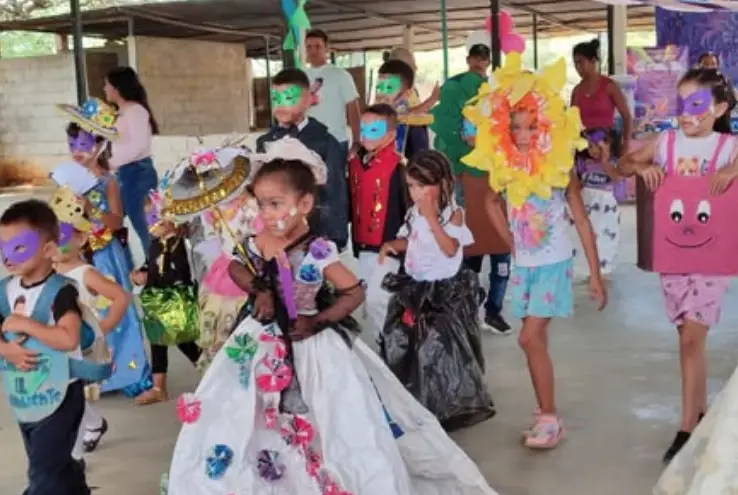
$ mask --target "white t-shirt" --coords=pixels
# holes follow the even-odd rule
[[[705,175],[718,145],[720,138],[720,133],[715,132],[703,137],[688,137],[680,130],[676,130],[674,145],[674,171],[677,175],[700,176]],[[738,151],[737,145],[738,141],[735,136],[728,136],[717,158],[716,169],[719,169],[730,164]],[[668,132],[662,132],[658,138],[654,159],[655,163],[666,169],[667,164],[668,144]]]
[[[25,287],[21,284],[20,277],[15,276],[8,282],[7,289],[8,301],[10,306],[11,312],[16,312],[30,318],[37,300],[40,295],[45,284],[44,282],[29,287]],[[70,358],[77,359],[82,359],[82,354],[81,350],[78,346],[76,349],[67,353]],[[50,326],[55,325],[54,311],[52,310],[47,324]],[[58,298],[55,302],[57,304]]]
[[[405,271],[416,281],[433,281],[451,278],[457,274],[463,260],[463,247],[473,244],[473,237],[471,232],[464,223],[458,226],[450,223],[450,219],[456,208],[447,207],[441,214],[441,223],[446,234],[459,241],[459,250],[450,258],[442,251],[435,238],[426,218],[420,215],[416,206],[413,206],[409,214],[409,220],[399,230],[397,236],[408,240],[405,261]]]
[[[350,139],[347,130],[348,124],[346,110],[346,105],[359,97],[357,90],[352,77],[348,71],[331,64],[326,64],[320,67],[312,67],[305,70],[311,82],[311,87],[317,87],[316,93],[317,103],[308,110],[308,115],[328,127],[329,132],[340,142],[346,142]]]
[[[568,235],[569,225],[565,215],[566,203],[564,189],[554,189],[551,199],[545,200],[532,194],[520,208],[509,207],[510,228],[514,239],[515,254],[514,259],[516,266],[525,267],[535,267],[558,263],[571,258],[572,248]]]

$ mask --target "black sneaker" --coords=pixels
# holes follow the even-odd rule
[[[673,459],[690,439],[691,433],[684,431],[679,431],[671,445],[667,450],[663,457],[663,461],[666,465]]]
[[[493,315],[486,315],[484,322],[484,326],[490,331],[498,335],[511,335],[512,331],[510,326],[500,314]]]

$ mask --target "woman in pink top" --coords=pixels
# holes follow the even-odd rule
[[[614,113],[617,109],[623,120],[622,151],[627,152],[632,131],[632,117],[624,95],[613,80],[600,74],[598,68],[600,43],[598,39],[593,39],[592,41],[579,43],[573,48],[573,57],[576,70],[582,79],[580,83],[576,85],[572,93],[572,105],[579,108],[583,124],[586,129],[602,128],[607,129],[613,129],[615,124]]]
[[[151,156],[152,135],[158,134],[158,126],[149,106],[146,91],[134,70],[129,67],[119,67],[107,73],[104,90],[107,101],[118,108],[119,114],[117,125],[119,136],[112,144],[112,156],[110,166],[117,176],[125,215],[129,218],[142,244],[143,252],[148,252],[149,236],[144,209],[146,199],[150,191],[157,188],[158,178]]]

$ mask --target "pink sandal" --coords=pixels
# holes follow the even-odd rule
[[[525,446],[532,449],[550,449],[555,448],[565,435],[565,431],[562,422],[556,415],[546,414],[540,414],[533,427],[528,435],[525,439]]]
[[[536,406],[533,413],[533,422],[529,427],[524,430],[520,431],[523,438],[527,438],[532,432],[537,422],[539,417],[541,414],[541,410],[539,406]]]

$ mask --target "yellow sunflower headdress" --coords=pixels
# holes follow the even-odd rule
[[[461,159],[464,164],[488,172],[491,189],[506,194],[507,200],[512,206],[521,206],[532,193],[546,200],[551,197],[553,188],[565,188],[568,184],[570,171],[574,164],[574,151],[587,145],[581,137],[581,121],[577,108],[568,108],[560,94],[566,80],[564,58],[560,59],[537,74],[522,69],[521,54],[512,52],[506,55],[505,65],[494,72],[492,77],[493,83],[483,84],[477,96],[468,102],[463,114],[477,129],[475,147],[471,153]],[[528,113],[535,127],[528,152],[523,153],[515,146],[510,133],[510,115],[518,112]]]

